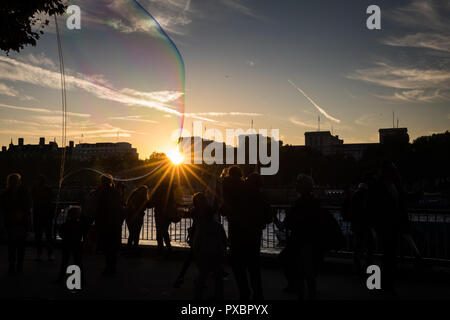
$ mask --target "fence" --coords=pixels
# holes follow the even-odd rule
[[[423,257],[428,258],[450,260],[449,244],[450,224],[450,212],[428,211],[410,211],[409,216],[413,237],[416,244]],[[280,228],[279,221],[283,221],[287,210],[290,206],[272,206],[275,211],[276,222],[267,225],[263,231],[262,242],[261,246],[263,250],[271,252],[278,252],[283,248],[285,240],[285,235]],[[171,240],[181,245],[186,245],[186,237],[188,232],[188,228],[192,225],[192,219],[183,219],[179,222],[170,224],[169,231]],[[346,240],[345,246],[341,251],[353,252],[353,235],[351,231],[350,223],[343,221],[338,208],[329,207],[328,210],[333,214],[341,228]],[[144,217],[144,223],[141,232],[140,239],[145,240],[156,240],[156,228],[153,217],[154,213],[154,209],[148,209]],[[404,240],[400,242],[400,254],[406,256],[413,256],[413,250],[406,238],[401,238]],[[125,222],[123,228],[122,236],[125,240],[129,234]],[[375,252],[379,252],[380,244],[374,232],[375,244]],[[228,232],[228,223],[226,219],[221,218],[223,224],[226,232]]]

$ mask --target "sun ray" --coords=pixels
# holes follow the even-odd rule
[[[215,190],[212,190],[209,185],[204,182],[201,177],[200,177],[191,169],[187,167],[186,166],[186,170],[188,170],[192,175],[198,181],[212,194],[215,196],[216,196],[216,194]]]

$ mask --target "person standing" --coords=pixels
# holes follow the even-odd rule
[[[227,240],[224,228],[215,218],[215,211],[208,205],[206,197],[203,193],[198,193],[194,195],[194,209],[196,213],[196,219],[193,231],[192,247],[191,251],[193,260],[194,260],[198,270],[198,275],[196,281],[194,298],[201,301],[207,278],[210,273],[214,274],[215,284],[215,293],[214,298],[217,300],[223,300],[223,265],[227,244]]]
[[[14,173],[9,175],[8,174],[6,189],[2,192],[0,204],[1,206],[1,212],[3,213],[5,226],[7,233],[9,266],[8,271],[10,273],[23,273],[23,267],[27,235],[29,231],[31,222],[30,211],[30,201],[28,193],[26,189],[22,184],[22,179],[19,173]]]
[[[386,161],[381,166],[379,177],[370,196],[370,201],[373,212],[372,214],[376,233],[380,238],[382,243],[383,257],[382,261],[383,269],[382,287],[384,292],[390,295],[396,295],[395,288],[397,250],[400,237],[402,231],[408,223],[408,217],[405,205],[405,195],[398,170],[392,162]]]
[[[154,215],[156,231],[158,250],[161,255],[164,251],[164,243],[169,254],[172,249],[169,229],[172,219],[176,214],[177,206],[174,195],[172,183],[169,182],[167,177],[165,177],[153,193],[152,198],[149,205],[154,207]]]
[[[314,183],[311,177],[307,175],[301,174],[297,178],[297,191],[299,195],[294,204],[293,208],[289,211],[285,221],[286,227],[289,231],[286,248],[283,258],[284,269],[288,279],[288,286],[293,287],[298,293],[300,299],[303,299],[306,291],[309,299],[315,299],[316,293],[316,277],[322,252],[321,245],[325,240],[327,235],[323,232],[321,220],[322,213],[319,200],[313,195],[313,191]]]
[[[79,267],[81,271],[82,278],[84,279],[82,261],[82,251],[86,226],[81,216],[81,211],[80,207],[71,207],[68,211],[66,220],[62,225],[60,229],[60,234],[62,241],[62,256],[61,265],[58,278],[58,282],[63,280],[66,274],[66,270],[69,264],[70,257],[73,257],[73,263]]]
[[[100,178],[100,186],[95,190],[93,195],[95,203],[95,214],[94,218],[95,228],[98,234],[99,249],[105,254],[105,268],[103,274],[106,275],[115,275],[117,268],[117,257],[121,242],[121,228],[123,221],[123,208],[120,195],[115,188],[114,182],[112,176],[108,175],[102,175]]]
[[[53,225],[54,207],[52,204],[52,192],[51,188],[47,186],[45,176],[40,175],[37,180],[37,181],[32,190],[33,218],[33,224],[35,236],[35,240],[37,251],[37,256],[36,260],[40,261],[41,259],[43,248],[43,236],[45,236],[45,247],[46,245],[49,260],[54,260],[53,249]]]
[[[130,195],[127,200],[126,207],[126,222],[128,227],[129,233],[128,239],[127,248],[129,252],[137,250],[139,245],[139,238],[145,214],[149,199],[149,191],[147,186],[143,185],[134,190]]]
[[[223,179],[223,198],[224,200],[223,211],[227,218],[229,223],[229,234],[232,268],[241,300],[259,300],[263,299],[262,283],[259,262],[262,231],[267,223],[271,221],[272,217],[269,205],[265,201],[260,189],[262,184],[260,175],[256,173],[252,173],[246,181],[242,177],[243,175],[240,167],[234,166],[229,168],[227,177]]]

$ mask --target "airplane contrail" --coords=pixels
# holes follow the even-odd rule
[[[335,118],[330,115],[312,100],[303,90],[299,88],[290,80],[288,80],[289,83],[301,93],[302,93],[304,97],[310,101],[317,110],[321,113],[328,119],[337,123],[339,123],[342,121],[340,120]]]

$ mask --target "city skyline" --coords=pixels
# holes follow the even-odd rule
[[[450,118],[450,29],[447,23],[450,13],[449,5],[439,1],[380,1],[382,30],[367,30],[366,25],[368,0],[354,4],[325,1],[309,2],[287,1],[281,6],[270,0],[256,1],[223,0],[204,3],[186,0],[138,2],[153,15],[177,46],[183,58],[185,70],[180,69],[166,43],[160,41],[144,18],[128,15],[137,9],[127,7],[129,1],[102,0],[93,5],[85,1],[76,1],[81,9],[83,44],[70,42],[70,36],[63,31],[63,50],[68,76],[68,140],[87,142],[126,141],[137,147],[142,158],[146,158],[154,151],[164,152],[170,145],[170,135],[179,125],[180,99],[185,98],[185,128],[190,129],[192,121],[201,119],[208,128],[251,128],[280,128],[280,139],[286,144],[304,145],[304,132],[317,130],[319,115],[321,130],[333,131],[348,143],[378,141],[378,128],[397,126],[397,119],[392,120],[392,111],[399,117],[401,127],[408,127],[411,141],[420,136],[448,130]],[[28,47],[18,54],[0,54],[0,145],[8,145],[11,139],[22,137],[31,143],[37,143],[40,137],[60,142],[61,123],[58,61],[54,28],[51,24],[36,47]],[[102,38],[105,25],[116,30]],[[178,80],[185,73],[185,85]]]

